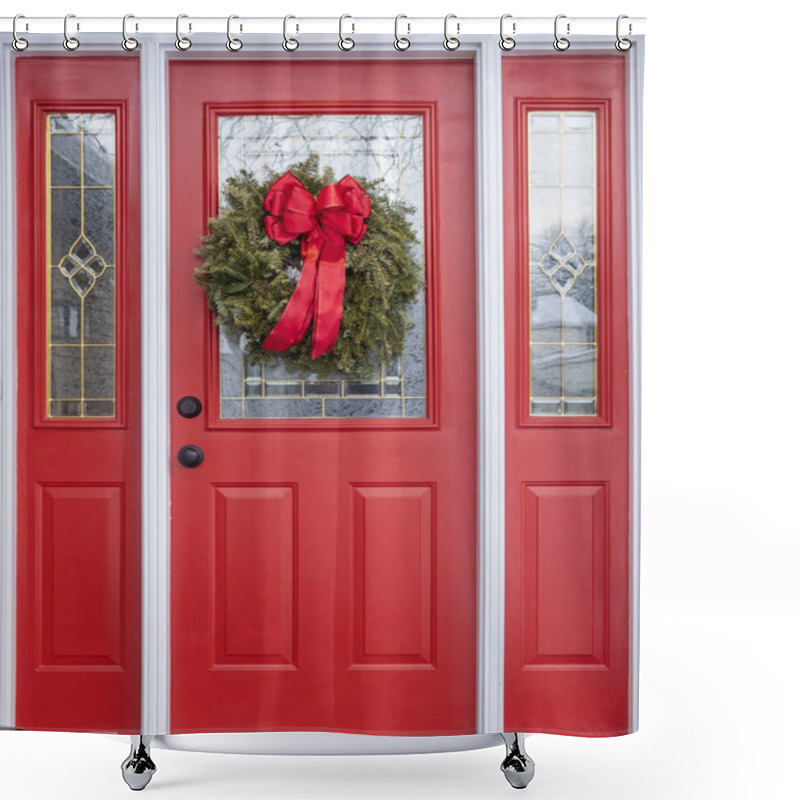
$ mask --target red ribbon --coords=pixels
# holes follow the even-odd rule
[[[336,343],[342,316],[346,258],[345,241],[357,245],[366,231],[366,219],[370,213],[370,199],[355,179],[348,175],[338,183],[325,185],[315,199],[296,176],[288,171],[272,185],[264,200],[266,230],[269,237],[279,244],[285,244],[300,236],[303,263],[297,286],[279,320],[261,345],[264,349],[280,352],[301,341],[314,317],[311,357],[316,358],[330,351]]]

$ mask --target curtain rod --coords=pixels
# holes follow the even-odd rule
[[[139,34],[175,34],[179,24],[180,35],[213,34],[225,36],[229,31],[236,35],[323,35],[346,36],[363,34],[396,36],[445,35],[445,17],[359,17],[347,15],[340,17],[310,17],[290,15],[286,17],[209,17],[181,15],[179,20],[173,17],[136,17],[128,14],[126,25],[127,37]],[[603,35],[624,37],[644,34],[645,17],[571,17],[565,14],[555,17],[517,17],[503,15],[503,35],[509,37],[549,34],[553,36],[557,26],[559,36]],[[42,17],[17,15],[16,32],[18,36],[56,34],[69,35],[122,33],[122,17],[93,17],[70,15],[63,17]],[[500,35],[501,17],[460,17],[448,14],[447,33],[449,37]],[[15,17],[0,17],[0,33],[13,33]]]

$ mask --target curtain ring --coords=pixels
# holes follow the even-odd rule
[[[191,48],[192,43],[191,39],[181,34],[180,25],[182,19],[188,18],[188,14],[179,14],[176,18],[176,36],[175,47],[180,51],[186,51]],[[191,30],[191,23],[188,29]]]
[[[395,37],[394,46],[397,51],[406,51],[410,46],[410,41],[408,38],[399,36],[399,21],[402,19],[407,19],[406,15],[402,14],[396,16],[394,29],[395,33]],[[410,34],[410,24],[406,22],[408,30],[407,32]]]
[[[68,29],[69,20],[75,18],[76,14],[67,14],[64,19],[64,36],[63,47],[68,51],[74,51],[78,49],[80,45],[80,41],[75,37],[70,35]],[[76,30],[78,29],[76,23]]]
[[[621,21],[624,19],[629,19],[627,15],[621,15],[617,17],[616,26],[616,41],[615,46],[618,51],[623,52],[629,51],[632,45],[630,39],[622,38],[620,33],[621,27]],[[632,33],[632,27],[629,21],[628,26],[628,34]]]
[[[570,48],[570,42],[568,38],[566,38],[570,32],[570,23],[567,22],[566,27],[566,36],[562,37],[559,33],[559,21],[562,19],[567,19],[567,15],[560,14],[555,17],[554,26],[554,35],[555,37],[553,45],[556,50],[562,52]]]
[[[229,15],[227,22],[227,36],[226,47],[231,52],[239,52],[243,47],[243,43],[241,39],[233,37],[231,33],[231,24],[234,19],[239,19],[238,15]]]
[[[516,45],[515,39],[511,36],[506,36],[504,33],[504,28],[505,20],[513,18],[511,14],[503,14],[500,19],[500,37],[499,46],[502,50],[507,51],[513,50]],[[512,22],[512,33],[516,33],[516,24]]]
[[[290,52],[297,50],[299,47],[299,43],[297,39],[288,36],[288,21],[290,20],[297,19],[292,15],[288,15],[284,17],[283,28],[283,41],[282,46],[285,51]]]
[[[339,18],[339,39],[338,46],[343,51],[349,51],[353,49],[355,45],[354,39],[348,37],[343,36],[343,24],[345,19],[352,19],[351,15],[345,14]],[[351,23],[353,33],[355,25]]]
[[[443,47],[449,51],[456,51],[460,46],[460,40],[455,36],[450,36],[448,30],[450,19],[457,19],[456,14],[448,14],[444,19],[444,36]],[[456,22],[456,33],[460,33],[460,23]]]
[[[123,49],[130,52],[137,49],[139,45],[138,39],[127,36],[127,24],[128,20],[134,18],[134,15],[130,14],[126,14],[123,18],[122,25],[122,40],[121,45]]]
[[[19,36],[17,32],[17,23],[19,19],[25,19],[24,15],[20,14],[14,16],[12,24],[12,37],[13,35],[12,46],[16,51],[21,52],[27,49],[29,45],[28,40]]]

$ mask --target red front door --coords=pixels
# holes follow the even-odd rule
[[[172,415],[172,731],[337,730],[363,733],[467,734],[475,731],[476,584],[475,327],[473,68],[468,62],[208,62],[194,61],[171,65],[171,396],[173,409],[182,396],[200,397],[203,412],[193,419]],[[380,380],[295,380],[281,371],[252,366],[241,354],[238,337],[214,326],[203,289],[192,279],[207,218],[217,213],[220,183],[241,167],[260,175],[283,169],[314,154],[340,178],[349,173],[383,179],[389,192],[413,205],[427,285],[414,307],[403,359],[382,372]],[[203,449],[204,463],[192,469],[179,465],[175,454],[187,443]]]

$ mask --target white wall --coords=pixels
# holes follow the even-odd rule
[[[800,286],[800,259],[797,246],[798,127],[795,121],[797,64],[792,45],[800,23],[798,7],[781,4],[603,2],[535,3],[508,0],[502,7],[472,1],[408,0],[396,5],[350,0],[345,5],[297,0],[287,5],[238,1],[235,6],[168,0],[139,0],[123,7],[115,0],[66,4],[40,0],[13,9],[31,14],[269,14],[280,15],[394,14],[498,16],[502,13],[589,16],[643,15],[648,17],[645,79],[644,312],[641,731],[633,737],[606,741],[537,736],[528,743],[539,766],[529,792],[540,798],[743,798],[758,795],[778,800],[796,795],[797,781],[788,764],[797,751],[800,698],[797,679],[800,539],[797,519],[798,365],[794,344]],[[488,798],[509,796],[495,751],[441,756],[303,760],[158,753],[159,772],[150,790],[169,798],[274,797]],[[4,732],[0,734],[0,788],[13,800],[51,796],[93,798],[124,791],[117,767],[126,746],[101,737]]]

